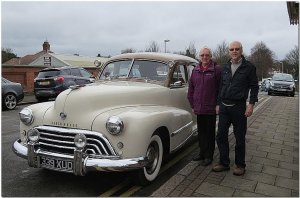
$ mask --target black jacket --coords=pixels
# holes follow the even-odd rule
[[[255,104],[258,100],[258,89],[259,91],[258,81],[256,73],[256,67],[242,56],[242,63],[235,72],[233,76],[232,75],[231,66],[231,62],[229,61],[222,67],[220,85],[218,99],[218,104],[223,101],[225,103],[230,104],[234,104],[247,101],[249,92],[250,89],[250,95],[249,104]]]

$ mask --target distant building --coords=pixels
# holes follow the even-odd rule
[[[34,79],[37,75],[39,71],[45,68],[53,67],[74,66],[83,67],[91,72],[95,76],[97,76],[99,69],[95,67],[94,63],[95,59],[101,61],[102,63],[107,61],[109,59],[106,57],[101,57],[97,56],[93,57],[85,56],[62,54],[56,54],[50,50],[50,44],[47,40],[42,44],[43,50],[32,55],[27,55],[23,57],[13,58],[2,64],[2,76],[8,79],[22,84],[26,92],[33,92],[34,84]]]

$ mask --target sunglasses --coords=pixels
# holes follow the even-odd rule
[[[199,56],[203,57],[206,56],[204,57],[209,57],[211,55],[209,54],[202,54]]]
[[[239,48],[232,48],[228,50],[231,51],[235,51],[233,50],[238,51],[241,49]]]

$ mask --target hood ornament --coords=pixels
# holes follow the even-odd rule
[[[61,119],[64,120],[66,119],[67,115],[63,112],[61,112],[60,115]]]

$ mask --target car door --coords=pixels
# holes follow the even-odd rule
[[[190,71],[192,66],[188,64],[177,64],[174,69],[171,82],[170,83],[170,90],[171,97],[173,101],[172,102],[174,105],[176,107],[190,113],[188,120],[187,117],[182,117],[180,128],[177,130],[181,130],[176,134],[178,135],[173,136],[171,142],[171,149],[175,149],[177,146],[182,144],[183,142],[182,141],[187,139],[192,133],[192,132],[195,128],[196,119],[194,114],[193,114],[191,109],[187,98],[188,86],[188,80],[190,75],[189,72]]]

